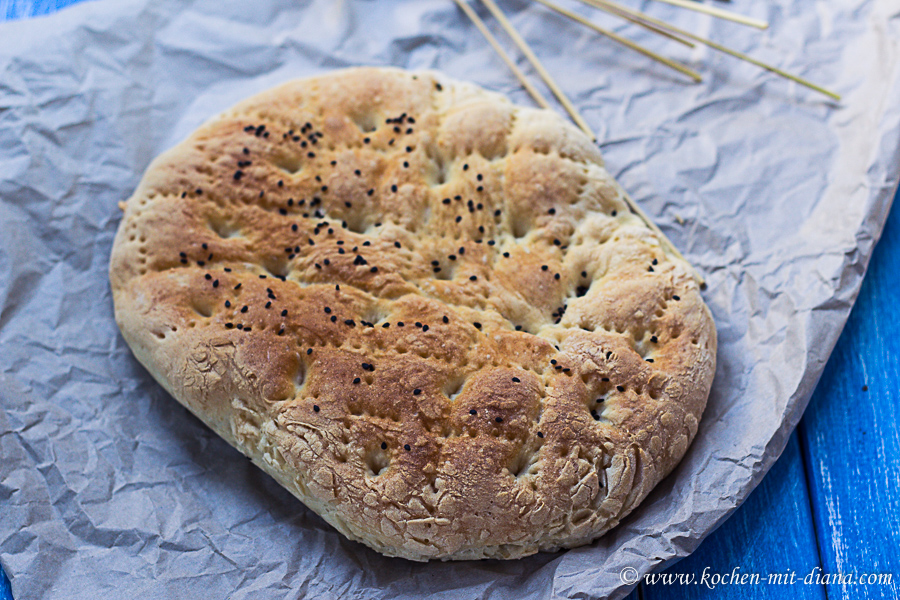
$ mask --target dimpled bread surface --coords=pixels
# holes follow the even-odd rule
[[[117,323],[137,358],[171,395],[346,536],[382,553],[414,560],[510,558],[586,544],[619,523],[681,459],[696,433],[715,371],[716,332],[689,265],[671,253],[629,208],[591,140],[553,112],[517,107],[499,95],[431,73],[365,67],[294,81],[253,97],[200,127],[189,139],[155,159],[129,201],[114,243],[110,271]]]

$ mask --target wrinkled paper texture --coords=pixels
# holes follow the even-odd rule
[[[128,197],[152,158],[240,99],[287,80],[356,64],[433,68],[508,94],[518,103],[532,104],[515,79],[451,0],[259,0],[232,4],[213,0],[112,0],[84,3],[54,16],[0,25],[0,503],[0,562],[9,573],[16,598],[484,598],[501,599],[622,597],[630,589],[619,578],[621,568],[660,569],[689,553],[743,501],[783,450],[840,333],[883,225],[900,170],[900,10],[895,0],[734,0],[733,9],[771,22],[765,33],[648,1],[643,9],[821,83],[845,95],[841,105],[759,69],[705,49],[684,48],[598,14],[599,23],[700,69],[706,81],[697,85],[531,2],[506,0],[502,6],[597,132],[609,169],[707,278],[706,297],[719,331],[718,371],[706,414],[686,459],[621,526],[589,547],[511,561],[418,564],[387,558],[341,536],[171,399],[132,356],[115,326],[107,274],[110,247],[121,215],[116,203]]]

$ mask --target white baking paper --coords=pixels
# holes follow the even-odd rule
[[[215,0],[106,0],[81,4],[53,16],[0,25],[0,556],[16,598],[69,599],[128,598],[487,598],[496,599],[622,597],[630,588],[619,579],[622,567],[656,571],[689,553],[744,500],[779,455],[799,418],[851,308],[900,174],[900,7],[895,0],[734,0],[730,8],[772,23],[765,33],[648,1],[641,8],[843,93],[840,105],[755,67],[702,48],[687,49],[598,14],[595,21],[700,69],[706,80],[697,85],[531,2],[508,0],[501,4],[597,132],[610,170],[707,278],[706,296],[719,330],[718,370],[706,415],[686,459],[621,526],[591,546],[513,561],[418,564],[384,557],[342,537],[168,397],[132,356],[114,324],[107,272],[111,243],[121,215],[116,203],[128,197],[151,159],[233,102],[288,79],[358,64],[436,69],[531,103],[508,70],[450,0],[256,0],[238,3]]]

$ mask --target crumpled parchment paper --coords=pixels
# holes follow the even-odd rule
[[[598,14],[596,21],[701,69],[707,80],[698,86],[528,1],[506,0],[502,5],[596,130],[610,170],[704,275],[719,334],[718,373],[698,436],[684,461],[620,527],[589,547],[515,561],[418,564],[384,557],[343,538],[174,402],[136,362],[115,327],[107,275],[109,250],[121,215],[116,203],[128,197],[151,158],[236,101],[288,79],[359,64],[438,69],[531,103],[508,70],[450,0],[259,0],[233,4],[214,0],[108,0],[81,4],[51,17],[0,25],[0,558],[17,598],[490,598],[494,599],[622,597],[630,589],[620,578],[621,568],[659,569],[688,554],[741,503],[777,458],[808,400],[855,299],[870,253],[884,223],[900,169],[900,9],[894,0],[735,0],[732,9],[771,21],[771,30],[761,32],[650,2],[643,9],[830,87],[845,95],[840,105],[749,65],[701,48],[689,50]]]

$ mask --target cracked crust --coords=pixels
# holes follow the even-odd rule
[[[415,560],[509,558],[586,544],[618,524],[681,459],[697,430],[715,371],[716,330],[687,264],[670,254],[623,202],[623,192],[603,167],[599,152],[585,136],[552,112],[513,106],[503,97],[432,74],[387,69],[353,69],[287,84],[251,98],[201,127],[189,139],[155,159],[128,204],[112,250],[110,273],[118,325],[137,358],[175,398],[345,535],[383,553]]]

